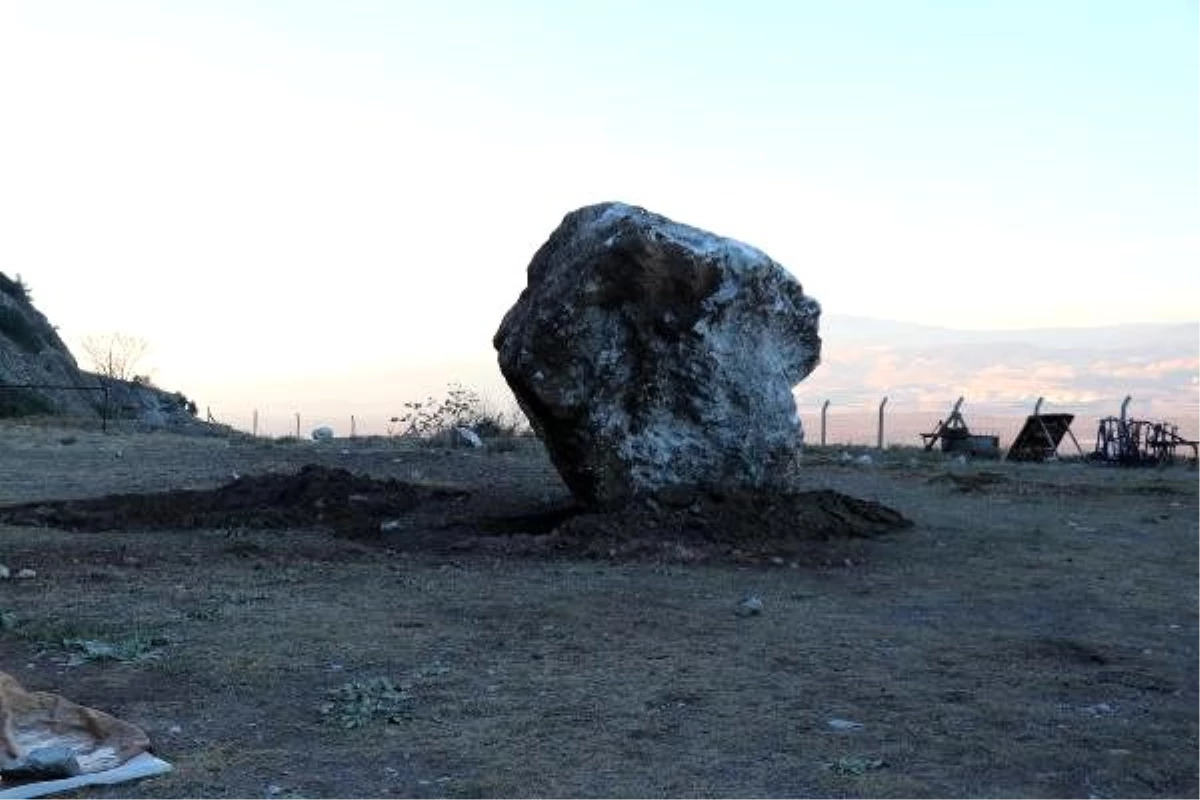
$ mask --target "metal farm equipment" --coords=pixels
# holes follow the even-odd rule
[[[986,458],[997,458],[999,454],[999,437],[990,435],[976,435],[971,433],[960,411],[963,400],[961,396],[954,405],[948,419],[939,421],[933,433],[919,434],[925,440],[924,449],[929,452],[940,440],[943,453],[956,453]]]
[[[1057,450],[1064,437],[1069,437],[1081,457],[1083,452],[1070,429],[1075,415],[1065,413],[1051,414],[1041,414],[1040,409],[1044,399],[1039,396],[1032,415],[1028,416],[1023,426],[1007,452],[1005,459],[1010,461],[1041,462],[1057,458]]]
[[[1174,463],[1176,449],[1180,447],[1191,447],[1191,463],[1197,463],[1198,442],[1178,436],[1178,427],[1169,423],[1127,418],[1126,411],[1131,398],[1127,396],[1122,404],[1120,417],[1108,417],[1099,421],[1095,450],[1091,457],[1094,461],[1125,466],[1159,466]]]

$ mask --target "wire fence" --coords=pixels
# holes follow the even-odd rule
[[[311,438],[317,429],[328,429],[337,437],[353,438],[371,436],[391,436],[397,433],[395,425],[373,414],[340,414],[325,412],[308,413],[302,412],[286,412],[252,409],[234,409],[210,406],[204,410],[203,418],[210,423],[225,425],[256,437],[267,438]]]
[[[5,392],[16,394],[33,391],[42,392],[48,391],[56,393],[80,393],[97,398],[96,407],[101,416],[101,429],[107,432],[112,411],[111,407],[110,390],[106,382],[102,381],[97,386],[83,386],[59,384],[34,383],[20,384],[0,384],[0,407],[2,407]]]
[[[923,434],[930,434],[950,415],[955,400],[949,399],[944,408],[918,407],[881,398],[877,403],[824,401],[819,404],[800,403],[798,410],[804,429],[806,443],[863,447],[920,446],[924,444]],[[961,413],[972,435],[997,436],[1003,449],[1011,445],[1029,417],[1036,411],[1041,414],[1072,414],[1070,432],[1086,454],[1095,448],[1102,419],[1121,415],[1121,398],[1108,406],[1096,403],[1081,404],[1042,402],[1039,408],[1037,401],[987,402],[972,405],[969,397],[964,399]],[[1200,405],[1195,401],[1157,402],[1138,405],[1135,397],[1127,409],[1129,417],[1169,422],[1183,439],[1200,440]],[[1069,455],[1074,448],[1067,437],[1059,451]]]
[[[818,401],[803,399],[797,405],[807,445],[856,447],[922,446],[922,434],[932,433],[950,414],[955,398],[948,398],[943,408],[882,398],[876,401],[827,399]],[[225,424],[254,436],[271,438],[292,437],[310,439],[314,430],[328,427],[336,437],[400,436],[405,431],[387,415],[374,412],[341,413],[210,407],[204,411],[209,421]],[[1003,449],[1012,443],[1037,404],[1035,400],[972,402],[968,396],[962,406],[961,413],[972,434],[998,437]],[[1073,414],[1071,431],[1084,453],[1094,449],[1101,420],[1120,415],[1121,397],[1110,402],[1082,404],[1043,402],[1039,410],[1043,414]],[[1200,408],[1195,399],[1170,401],[1156,400],[1139,403],[1135,397],[1128,407],[1129,417],[1170,422],[1184,439],[1200,440]],[[500,412],[515,422],[524,422],[514,403]],[[1064,440],[1063,448],[1073,449],[1069,439]]]

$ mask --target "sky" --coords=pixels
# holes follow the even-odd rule
[[[381,408],[433,392],[450,381],[500,384],[490,338],[523,287],[528,261],[567,212],[587,204],[616,199],[752,244],[783,265],[831,312],[977,330],[1200,320],[1200,18],[1195,0],[940,2],[765,0],[656,2],[321,0],[167,2],[0,0],[0,270],[20,277],[78,357],[82,338],[114,329],[148,341],[145,369],[157,381],[219,411]]]

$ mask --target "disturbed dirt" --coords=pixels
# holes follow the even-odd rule
[[[425,486],[395,479],[376,479],[341,468],[307,464],[294,473],[239,476],[215,489],[110,494],[95,498],[36,502],[0,507],[0,522],[82,531],[319,527],[341,536],[389,543],[400,549],[554,556],[559,557],[755,563],[774,558],[823,563],[853,549],[852,541],[912,525],[903,515],[876,502],[860,500],[832,490],[788,493],[742,490],[673,489],[614,510],[593,511],[562,504],[512,516],[468,515],[455,508],[472,495],[467,489]],[[411,536],[416,511],[424,522],[435,516],[434,535]]]
[[[273,474],[239,477],[213,490],[169,490],[160,492],[109,494],[97,498],[21,504],[0,508],[0,521],[24,525],[42,525],[73,531],[189,529],[241,527],[273,529],[301,526],[328,525],[338,530],[369,526],[417,507],[424,495],[436,496],[437,492],[423,492],[420,487],[393,479],[376,480],[341,469],[307,465],[294,474]]]
[[[959,463],[914,450],[806,452],[795,492],[781,495],[680,490],[603,513],[578,510],[535,441],[504,442],[481,450],[445,450],[380,439],[292,444],[0,425],[0,560],[13,575],[0,581],[0,667],[32,690],[52,691],[139,725],[174,772],[140,782],[81,790],[80,797],[591,796],[1196,797],[1198,705],[1197,476],[1193,469],[1121,470],[1082,464]]]
[[[858,541],[911,525],[902,514],[879,503],[858,499],[833,490],[787,493],[744,491],[700,491],[665,494],[631,503],[618,510],[582,513],[570,517],[554,528],[539,545],[560,556],[690,562],[757,564],[769,562],[814,565],[841,561],[860,552]]]

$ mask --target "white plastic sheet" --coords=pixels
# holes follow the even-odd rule
[[[119,766],[99,772],[83,774],[71,777],[16,785],[0,791],[0,798],[35,798],[68,791],[85,786],[115,784],[166,773],[172,770],[172,765],[145,751]]]

